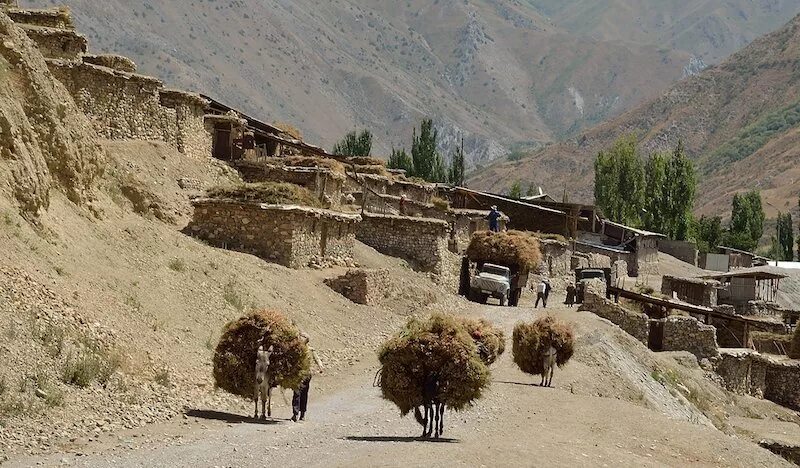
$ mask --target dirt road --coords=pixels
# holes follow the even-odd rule
[[[694,466],[787,466],[784,460],[750,442],[730,437],[700,421],[677,420],[625,400],[574,393],[576,387],[587,388],[595,378],[582,362],[571,363],[555,373],[554,388],[538,388],[538,379],[522,374],[512,363],[510,349],[493,368],[493,383],[485,398],[473,409],[460,413],[446,413],[444,438],[435,442],[417,440],[422,428],[410,417],[401,419],[396,408],[380,399],[378,389],[373,388],[374,358],[347,376],[317,376],[312,384],[312,402],[307,422],[295,423],[280,418],[264,423],[205,409],[190,411],[184,420],[133,433],[47,457],[11,459],[8,466],[63,465],[112,467],[131,466],[163,467],[250,466]],[[483,315],[503,326],[510,335],[514,323],[542,312],[527,308],[480,307],[470,314]],[[579,335],[586,336],[599,330],[611,332],[611,326],[590,314],[558,309],[549,311],[574,322]],[[291,411],[279,402],[277,416],[288,417]]]

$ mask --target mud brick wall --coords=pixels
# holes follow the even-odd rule
[[[419,270],[441,273],[445,267],[443,263],[448,252],[448,238],[449,230],[448,223],[444,221],[431,219],[369,214],[365,213],[363,219],[358,228],[357,239],[364,243],[387,255],[403,258],[409,261]]]
[[[722,349],[720,353],[720,358],[717,362],[715,370],[721,377],[727,390],[740,395],[748,395],[760,398],[764,398],[766,386],[766,380],[767,360],[754,351],[747,349]]]
[[[84,55],[81,60],[86,63],[105,67],[124,72],[135,73],[137,69],[135,62],[129,58],[123,56],[110,54],[103,54],[99,55]]]
[[[187,228],[188,233],[218,247],[245,252],[291,268],[304,268],[313,262],[330,261],[338,263],[352,258],[355,238],[355,225],[361,218],[356,215],[344,215],[333,212],[300,207],[237,202],[233,201],[204,199],[194,201],[194,218]]]
[[[11,8],[5,13],[16,23],[50,28],[65,29],[74,29],[74,24],[68,10],[64,9],[27,9]],[[0,0],[0,5],[4,4]]]
[[[695,355],[698,359],[715,357],[719,354],[716,336],[716,330],[713,326],[704,324],[697,320],[691,317],[677,316],[670,316],[665,320],[663,346],[663,351],[688,351]]]
[[[699,254],[696,244],[685,241],[679,241],[664,239],[658,240],[658,247],[659,251],[665,253],[694,266],[698,266]]]
[[[176,111],[162,106],[160,102],[159,93],[162,83],[157,79],[140,75],[120,72],[91,64],[60,61],[47,61],[54,74],[65,86],[81,109],[93,122],[97,131],[101,137],[109,139],[126,139],[159,140],[176,145]]]
[[[605,286],[602,282],[596,281],[591,281],[587,286],[584,298],[584,301],[579,310],[591,312],[610,321],[635,338],[647,346],[649,339],[649,318],[645,314],[629,310],[614,302],[605,298],[604,290]]]
[[[537,272],[539,275],[543,275],[552,278],[568,276],[572,274],[571,263],[572,252],[569,248],[568,243],[549,239],[540,239],[540,247],[542,255],[542,261]]]
[[[340,277],[326,280],[325,283],[335,291],[343,295],[353,302],[365,305],[374,305],[380,303],[384,298],[388,297],[392,294],[390,280],[390,275],[389,271],[384,269],[376,270],[357,269],[348,271],[346,274]]]
[[[34,41],[45,58],[54,59],[79,60],[82,54],[88,51],[88,42],[86,38],[73,30],[50,28],[38,26],[21,25],[26,34]]]
[[[207,102],[198,95],[175,90],[160,90],[159,95],[160,102],[164,107],[175,110],[175,144],[180,152],[192,158],[200,160],[210,158],[212,154],[212,135],[206,128],[204,123],[205,109]]]

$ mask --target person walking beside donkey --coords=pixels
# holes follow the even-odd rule
[[[491,210],[485,218],[489,221],[489,225],[490,231],[495,232],[500,232],[499,225],[499,221],[502,216],[502,214],[498,211],[497,206],[491,206]]]
[[[298,389],[293,391],[292,405],[293,411],[292,421],[304,420],[305,414],[307,410],[309,392],[310,388],[311,374],[304,379],[304,380]],[[316,354],[314,348],[309,345],[310,340],[309,335],[304,332],[300,334],[300,336],[302,341],[307,345],[312,358],[320,373],[324,372],[323,366],[320,360]]]

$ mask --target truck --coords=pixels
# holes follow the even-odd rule
[[[468,297],[472,300],[485,304],[489,297],[498,299],[501,306],[518,306],[522,291],[528,280],[528,271],[513,265],[508,266],[485,262],[476,262],[476,273],[469,281],[469,288]],[[467,265],[472,264],[468,260]]]
[[[612,281],[610,268],[584,268],[575,270],[576,288],[576,303],[583,303],[586,284],[590,281],[595,280],[601,280],[606,283],[607,291],[610,286]]]

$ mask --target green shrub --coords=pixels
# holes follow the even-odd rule
[[[171,270],[182,273],[186,271],[187,267],[185,261],[181,258],[176,257],[172,259],[168,262],[168,266]]]

